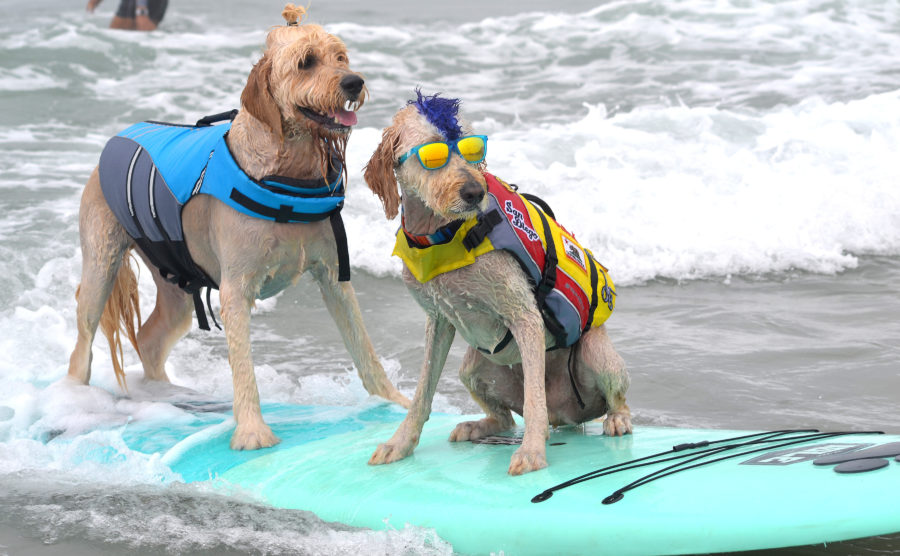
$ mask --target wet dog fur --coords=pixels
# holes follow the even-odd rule
[[[403,281],[427,316],[424,362],[409,412],[391,439],[377,447],[369,464],[390,463],[409,456],[418,443],[424,422],[428,419],[435,390],[455,333],[459,332],[469,345],[459,372],[460,379],[487,415],[481,420],[459,423],[450,435],[450,441],[474,440],[513,428],[512,412],[525,416],[525,431],[521,447],[512,456],[508,471],[513,476],[547,467],[545,447],[549,425],[577,424],[606,415],[603,426],[606,435],[623,435],[631,432],[630,412],[624,396],[630,381],[622,359],[615,350],[604,326],[590,329],[573,347],[547,351],[555,342],[545,327],[530,283],[517,261],[508,253],[497,249],[477,258],[475,264],[439,275],[422,284],[404,267]],[[413,156],[400,166],[397,159],[416,145],[445,139],[444,135],[411,103],[396,114],[364,171],[367,184],[382,201],[387,219],[393,219],[403,205],[403,226],[414,235],[430,234],[453,220],[470,218],[486,206],[485,164],[472,165],[454,153],[448,165],[438,170],[425,170]],[[496,346],[508,328],[515,339],[497,354],[487,355],[472,346]],[[570,350],[574,350],[574,377],[586,407],[577,406],[567,368]],[[470,124],[459,117],[462,136],[473,134]]]
[[[250,312],[255,300],[270,297],[296,282],[305,271],[311,272],[368,392],[407,406],[409,402],[389,381],[366,332],[352,284],[337,281],[338,261],[334,236],[328,219],[310,223],[278,223],[242,214],[209,195],[197,195],[185,205],[182,215],[184,234],[192,259],[219,284],[221,310],[233,378],[235,430],[231,440],[232,449],[255,449],[274,445],[279,441],[262,417],[251,355]],[[363,105],[367,93],[362,76],[350,69],[345,43],[316,24],[298,24],[305,11],[288,4],[283,14],[289,24],[273,28],[268,34],[265,53],[253,68],[241,96],[242,107],[229,132],[228,145],[239,166],[253,178],[276,175],[305,179],[323,176],[329,159],[325,140],[335,146],[342,163],[350,127],[333,118],[339,113],[345,122],[356,121],[351,112]],[[135,245],[105,202],[96,168],[83,191],[79,219],[83,265],[81,282],[77,292],[77,342],[69,360],[68,379],[87,385],[91,374],[91,346],[99,324],[109,339],[117,379],[125,387],[121,362],[121,329],[140,355],[146,380],[169,381],[163,366],[172,347],[191,327],[193,305],[191,296],[152,271],[157,290],[155,309],[141,326],[136,280],[128,259]]]

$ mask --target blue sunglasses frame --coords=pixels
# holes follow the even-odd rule
[[[418,155],[419,149],[427,145],[438,143],[446,144],[448,147],[448,156],[446,161],[440,166],[432,168],[427,168],[420,157],[416,156],[423,168],[427,170],[437,170],[447,165],[451,159],[449,155],[454,152],[464,160],[471,164],[477,164],[483,161],[486,157],[487,143],[488,136],[484,135],[470,135],[451,141],[434,141],[414,147],[398,159],[398,165],[403,164],[406,160],[415,155]],[[478,160],[472,161],[465,159],[460,152],[457,145],[461,141],[472,137],[482,139],[484,146],[482,157]]]

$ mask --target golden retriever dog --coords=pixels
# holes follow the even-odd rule
[[[184,244],[200,282],[170,275],[145,252],[152,222],[115,213],[109,200],[127,196],[127,210],[146,201],[146,194],[137,193],[139,175],[149,176],[150,208],[157,219],[163,204],[177,205],[149,157],[150,147],[133,147],[124,158],[110,150],[114,140],[127,141],[118,136],[111,139],[83,192],[79,217],[83,270],[77,297],[77,342],[70,359],[68,378],[87,385],[91,372],[91,346],[99,324],[108,338],[118,381],[124,387],[120,331],[127,335],[140,357],[146,380],[168,381],[164,365],[173,344],[191,328],[193,310],[206,323],[196,284],[218,287],[230,366],[233,376],[235,430],[230,445],[237,450],[265,448],[280,442],[262,417],[251,355],[250,314],[256,300],[271,297],[296,282],[305,271],[311,272],[368,392],[404,405],[410,403],[389,381],[366,331],[353,287],[338,277],[341,266],[334,224],[328,217],[306,219],[297,212],[291,193],[318,183],[331,184],[320,197],[343,186],[345,143],[367,94],[362,76],[350,69],[345,43],[316,24],[299,24],[306,10],[288,4],[282,14],[289,24],[270,29],[263,56],[253,68],[241,96],[241,108],[217,148],[202,157],[206,168],[191,175],[197,186],[176,219],[161,222],[168,236],[156,243]],[[202,193],[208,188],[233,186],[213,180],[213,161],[222,159],[234,166],[246,188],[287,201],[266,219],[235,209],[234,199],[260,208],[233,191],[230,199]],[[151,269],[157,290],[155,309],[141,326],[136,281],[127,256],[135,249]],[[127,178],[127,191],[103,177],[118,172]],[[185,134],[202,134],[218,126],[199,127],[179,126]],[[180,129],[170,124],[143,123],[145,130]],[[122,223],[130,221],[145,237],[137,240]],[[179,149],[174,159],[180,164],[185,151]]]
[[[606,416],[603,426],[606,435],[623,435],[631,432],[630,411],[624,398],[630,379],[600,320],[586,320],[596,323],[570,344],[550,331],[537,300],[539,289],[510,251],[498,248],[478,254],[487,243],[477,236],[470,245],[456,244],[463,231],[484,220],[493,193],[487,182],[501,183],[485,170],[486,136],[473,136],[471,125],[458,114],[459,100],[428,96],[419,96],[396,114],[366,167],[365,181],[382,202],[388,219],[395,217],[402,205],[402,220],[395,250],[404,260],[403,282],[427,315],[424,364],[408,414],[391,439],[377,448],[368,463],[384,465],[411,455],[430,412],[434,392],[456,330],[469,345],[458,375],[487,416],[481,420],[459,423],[451,433],[450,441],[473,440],[514,428],[512,411],[524,417],[525,428],[521,446],[513,454],[508,471],[513,476],[547,467],[545,447],[550,425],[571,425]],[[425,277],[413,270],[409,259],[436,245],[476,254],[465,264],[432,260],[424,253],[422,263],[440,269]],[[589,252],[564,239],[567,245],[558,257],[579,256],[581,265]],[[608,301],[611,313],[613,291],[604,287],[602,304]],[[502,193],[513,199],[512,187],[505,184]],[[515,212],[511,205],[494,212]],[[445,143],[436,150],[429,143]]]

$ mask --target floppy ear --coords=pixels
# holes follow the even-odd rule
[[[254,66],[250,73],[247,83],[241,95],[241,104],[253,117],[267,125],[279,138],[283,138],[281,114],[269,87],[272,66],[272,62],[268,55],[264,55]]]
[[[399,144],[400,138],[396,126],[391,126],[384,129],[382,140],[365,167],[364,172],[364,178],[369,188],[381,199],[385,214],[388,220],[392,219],[399,213],[400,199],[396,177],[394,172],[395,158],[394,152]]]

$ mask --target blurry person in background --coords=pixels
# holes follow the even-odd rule
[[[120,29],[150,31],[155,30],[163,18],[167,5],[167,0],[120,0],[119,6],[110,23],[110,28]],[[95,8],[103,0],[88,0],[87,11],[93,13]]]

